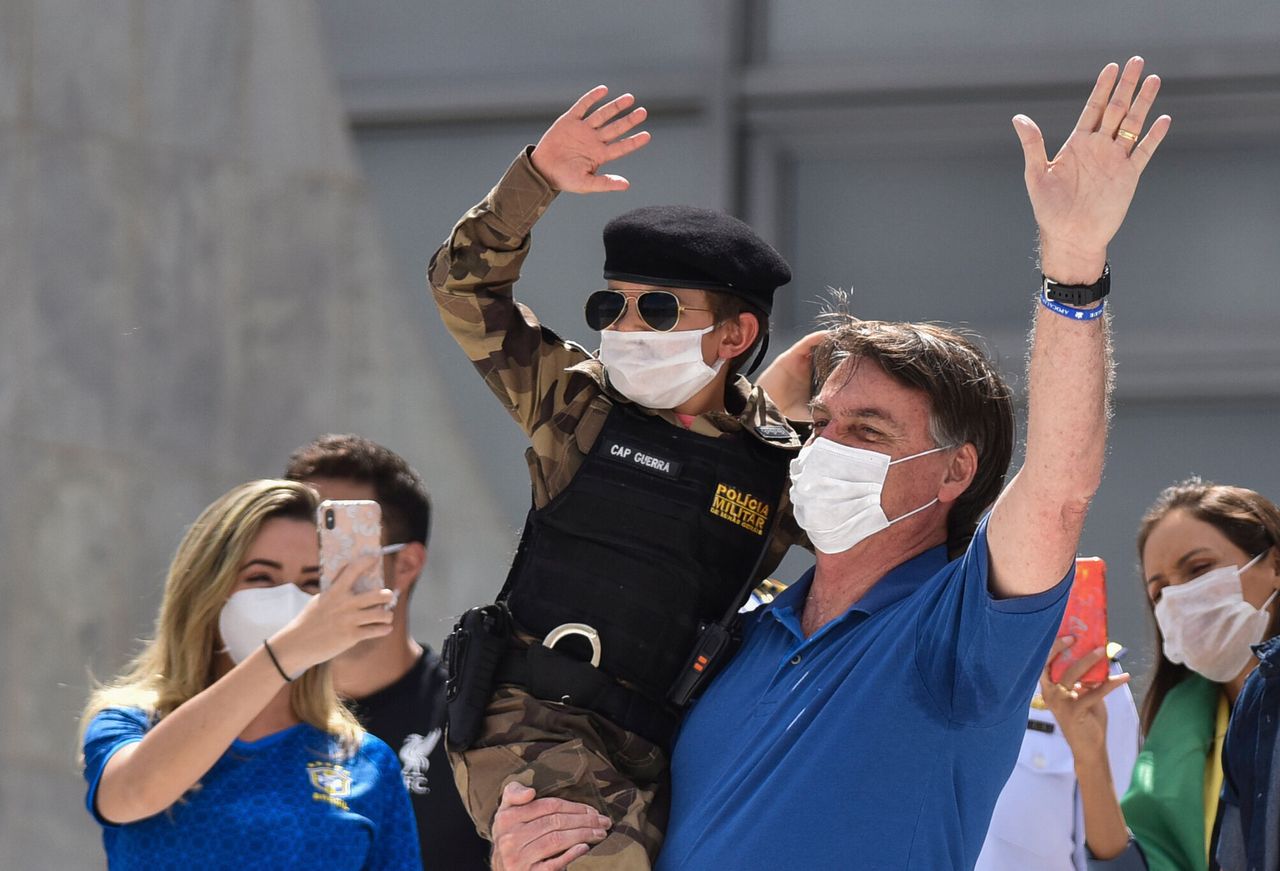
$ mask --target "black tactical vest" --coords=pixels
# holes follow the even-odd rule
[[[653,698],[663,699],[691,649],[700,623],[719,621],[744,587],[768,536],[794,452],[767,443],[746,430],[713,438],[697,434],[615,402],[593,447],[565,490],[544,507],[531,511],[507,585],[509,607],[519,627],[540,638],[565,622],[585,623],[597,629],[601,640],[601,669],[610,676],[630,682]]]

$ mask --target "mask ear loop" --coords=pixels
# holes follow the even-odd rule
[[[929,502],[898,517],[888,521],[890,526],[925,510],[940,502],[939,498],[936,497]]]
[[[943,451],[950,450],[959,446],[955,445],[945,445],[930,449],[905,457],[890,461],[888,465],[891,466],[920,457]]]
[[[407,546],[408,542],[403,542],[383,546],[380,550],[380,555],[384,557],[398,553],[404,550]],[[400,596],[400,590],[392,588],[392,600],[384,607],[389,611],[394,611],[398,603]]]
[[[744,375],[749,378],[759,367],[763,360],[769,346],[770,334],[766,331],[763,336],[760,347],[755,356],[754,360]]]
[[[765,332],[762,338],[760,346],[755,355],[752,363],[742,374],[748,378],[758,369],[763,360],[769,346],[769,333]],[[716,328],[727,321],[721,321],[714,324],[704,333]],[[722,357],[720,364],[725,362]],[[717,372],[719,367],[717,364]]]
[[[1261,561],[1264,556],[1270,551],[1269,547],[1255,556],[1247,563],[1238,570],[1242,573],[1248,570]]]
[[[919,457],[951,449],[956,445],[944,445],[892,461],[888,465],[890,466]],[[888,521],[890,525],[894,524],[918,513],[940,502],[940,498],[936,497],[927,503],[898,517]]]
[[[1266,611],[1267,609],[1280,593],[1280,588],[1277,588],[1271,593],[1258,609],[1260,611]]]
[[[1252,559],[1244,566],[1239,569],[1238,575],[1259,563],[1273,548],[1268,547]],[[1280,588],[1275,588],[1258,609],[1260,611],[1265,611],[1280,593]]]

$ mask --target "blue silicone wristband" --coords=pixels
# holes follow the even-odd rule
[[[1065,305],[1049,298],[1046,290],[1042,288],[1039,298],[1042,305],[1049,310],[1063,317],[1076,321],[1089,321],[1099,318],[1105,313],[1106,301],[1102,300],[1096,308],[1090,309],[1080,309]]]

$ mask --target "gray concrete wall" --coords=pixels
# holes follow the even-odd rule
[[[472,601],[471,584],[499,576],[507,562],[510,532],[460,431],[417,324],[426,314],[424,299],[398,293],[327,65],[313,3],[305,0],[9,0],[0,5],[0,489],[0,646],[0,869],[102,867],[98,830],[83,809],[83,785],[74,764],[77,718],[91,674],[105,679],[119,671],[153,622],[166,563],[183,530],[203,506],[239,480],[278,474],[290,449],[324,431],[358,430],[399,449],[424,473],[440,508],[427,573],[413,605],[420,636],[436,644],[450,615]]]

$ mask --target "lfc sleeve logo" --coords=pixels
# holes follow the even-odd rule
[[[402,764],[402,775],[406,787],[411,793],[424,794],[429,792],[427,774],[430,764],[429,756],[437,745],[442,735],[442,730],[437,728],[424,735],[412,733],[407,735],[398,754]]]

